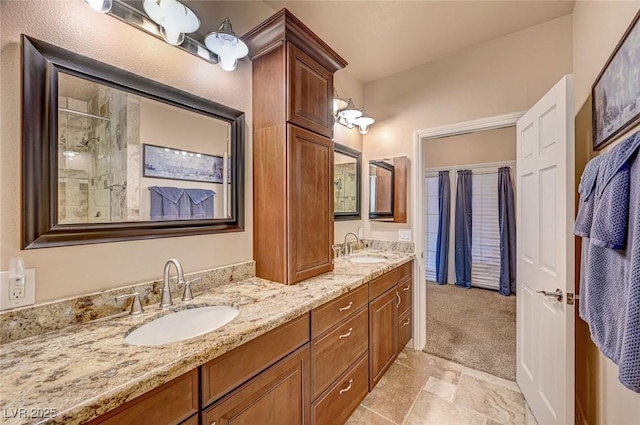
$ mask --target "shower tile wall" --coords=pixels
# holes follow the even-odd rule
[[[128,107],[127,94],[117,91],[110,91],[111,109],[111,156],[111,161],[108,179],[108,185],[125,185],[127,181],[127,149]],[[110,190],[111,222],[126,221],[127,217],[127,190],[117,186]]]
[[[110,197],[110,191],[107,187],[109,184],[110,152],[111,127],[110,122],[106,120],[92,119],[93,123],[92,131],[92,136],[97,137],[89,146],[91,161],[91,174],[89,194],[89,222],[111,222]],[[91,114],[107,117],[111,117],[110,90],[106,87],[100,86],[97,94],[91,99],[90,104]]]
[[[89,165],[86,159],[78,155],[71,157],[64,154],[64,152],[75,151],[77,146],[88,136],[88,118],[61,112],[58,119],[58,141],[60,149],[58,151],[59,170],[58,187],[59,192],[58,211],[58,222],[63,224],[80,223],[87,222],[88,185],[89,179]],[[67,108],[87,113],[87,103],[72,98],[60,97],[58,105],[62,108]]]
[[[127,221],[140,221],[140,204],[141,154],[140,125],[140,103],[138,97],[131,95],[127,95],[127,144],[126,155],[124,159],[126,162],[126,175],[127,186],[126,193],[126,217]]]
[[[334,183],[335,187],[334,194],[334,210],[340,212],[356,211],[356,163],[346,163],[344,164],[335,164],[334,173]]]

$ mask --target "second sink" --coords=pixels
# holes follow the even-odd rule
[[[353,257],[349,257],[348,260],[355,263],[366,264],[370,264],[381,263],[386,261],[384,258],[371,256],[357,256]]]
[[[125,337],[125,341],[130,344],[140,346],[156,346],[189,339],[212,331],[221,327],[232,321],[240,312],[237,308],[224,305],[219,306],[211,306],[195,308],[184,310],[161,317],[146,324],[135,330]]]

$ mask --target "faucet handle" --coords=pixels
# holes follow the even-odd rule
[[[340,244],[335,244],[333,245],[332,246],[333,251],[334,255],[334,258],[340,257],[341,251],[342,249]]]
[[[191,280],[185,282],[185,288],[182,299],[183,302],[188,301],[192,301],[193,297],[191,289],[191,284],[193,283],[201,280],[201,277],[198,277]]]
[[[133,292],[135,293],[119,295],[115,297],[115,301],[118,302],[131,298],[133,298],[131,309],[129,315],[141,315],[144,311],[141,301],[139,292]]]

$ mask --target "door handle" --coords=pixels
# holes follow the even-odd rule
[[[539,291],[536,292],[542,294],[545,296],[553,297],[557,299],[560,302],[562,302],[563,297],[563,293],[561,289],[557,289],[553,292],[548,292],[543,290]]]

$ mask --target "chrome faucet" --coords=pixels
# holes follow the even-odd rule
[[[357,243],[361,242],[358,236],[355,232],[350,232],[345,235],[344,242],[344,256],[350,256],[352,253],[352,248],[348,245],[347,244],[347,240],[349,235],[353,235],[356,239],[356,243]]]
[[[170,270],[172,263],[175,267],[177,272],[178,278],[178,284],[185,284],[183,269],[180,263],[177,259],[171,259],[166,262],[164,267],[163,278],[163,286],[161,290],[162,293],[160,307],[165,308],[173,305],[173,303],[169,286],[169,280]]]

